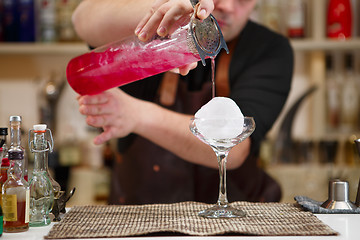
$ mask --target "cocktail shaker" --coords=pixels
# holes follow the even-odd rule
[[[77,57],[71,60],[68,64],[66,72],[68,81],[70,85],[75,91],[81,95],[89,95],[96,94],[111,88],[120,86],[154,75],[201,60],[205,66],[205,58],[210,57],[215,57],[223,47],[228,53],[228,49],[224,40],[219,26],[215,18],[211,15],[207,18],[201,21],[196,18],[194,13],[188,24],[179,27],[174,33],[167,37],[162,37],[156,36],[150,41],[145,43],[141,41],[135,36],[99,47],[90,52]]]
[[[322,207],[330,209],[348,209],[352,210],[357,208],[354,203],[352,203],[349,199],[349,186],[348,182],[339,180],[340,179],[329,180],[329,196],[328,200],[324,202],[321,206]]]

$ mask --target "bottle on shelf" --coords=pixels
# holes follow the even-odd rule
[[[19,30],[18,37],[19,37],[18,41],[23,42],[34,42],[35,40],[35,19],[34,4],[34,0],[17,0],[17,7],[19,18],[19,27],[18,32]]]
[[[262,2],[262,18],[263,24],[274,31],[278,32],[282,32],[282,28],[281,19],[282,19],[280,5],[281,7],[279,0],[268,0]]]
[[[18,39],[18,34],[19,24],[18,19],[19,21],[16,1],[12,0],[4,0],[0,3],[2,3],[2,10],[3,20],[2,24],[3,30],[3,38],[5,42],[10,42],[17,41]]]
[[[326,57],[326,101],[327,123],[327,128],[331,131],[336,131],[339,129],[341,110],[341,87],[342,85],[340,73],[334,70],[333,61],[333,56],[329,54]]]
[[[72,14],[75,8],[77,3],[76,0],[58,0],[57,15],[58,37],[59,42],[66,42],[77,41],[77,35],[73,26],[71,18],[72,18]]]
[[[287,1],[286,10],[286,28],[287,36],[290,38],[303,38],[305,35],[305,6],[303,0],[289,0]]]
[[[352,37],[352,10],[350,0],[329,0],[327,12],[327,24],[326,28],[327,32],[327,37],[337,39],[346,39]]]
[[[49,215],[53,205],[54,201],[54,194],[53,187],[48,175],[46,167],[48,160],[48,152],[52,150],[53,146],[52,139],[50,131],[45,124],[33,125],[33,129],[29,131],[29,147],[31,152],[34,153],[34,167],[31,178],[29,182],[30,188],[30,227],[36,227],[49,225],[51,222]],[[47,138],[47,135],[50,135],[50,142]]]
[[[8,156],[10,163],[10,167],[8,171],[8,177],[2,188],[2,195],[4,219],[4,232],[21,232],[29,230],[29,212],[30,208],[29,199],[30,195],[28,182],[24,178],[23,166],[24,154],[24,150],[21,146],[21,132],[20,128],[21,120],[21,116],[10,116],[10,146],[8,152]]]
[[[355,37],[359,37],[360,35],[359,27],[360,27],[359,23],[360,19],[360,1],[358,0],[351,0],[352,12],[353,19],[352,20],[352,36]]]
[[[40,42],[53,42],[57,41],[56,20],[57,20],[56,15],[56,5],[57,1],[53,0],[36,0],[35,8],[38,16],[36,22],[37,29],[36,40]]]
[[[352,132],[358,129],[358,123],[360,102],[359,87],[355,77],[353,55],[351,54],[346,54],[344,64],[345,62],[345,68],[344,81],[342,90],[341,119],[341,128],[343,132]]]

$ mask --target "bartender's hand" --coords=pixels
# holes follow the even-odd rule
[[[170,71],[172,72],[180,74],[184,76],[188,74],[190,70],[191,70],[197,67],[197,62],[192,63],[187,65],[181,66],[183,67],[176,68]]]
[[[79,106],[79,112],[86,116],[86,121],[88,125],[95,127],[102,128],[103,132],[94,138],[94,144],[101,144],[113,138],[125,137],[135,129],[138,118],[136,115],[141,109],[141,100],[134,98],[117,88],[114,88],[96,95],[88,95],[80,96],[77,98]]]
[[[156,33],[160,36],[164,37],[169,34],[171,34],[182,21],[188,21],[190,16],[194,10],[191,4],[190,0],[156,0],[153,5],[151,9],[140,22],[136,28],[135,33],[141,41],[146,41],[150,39]],[[196,18],[203,19],[207,18],[214,8],[213,0],[200,0],[198,8],[197,7]],[[195,69],[198,63],[194,63],[171,70],[174,72],[183,75],[187,75],[191,69]]]
[[[183,23],[184,20],[188,21],[190,16],[194,10],[191,4],[190,0],[156,0],[150,10],[145,16],[139,23],[135,29],[135,33],[141,41],[146,41],[148,40],[157,33],[160,36],[164,37],[169,34],[173,32],[179,24]],[[213,11],[214,7],[213,0],[200,0],[198,9],[197,7],[196,17],[200,19],[205,19]]]

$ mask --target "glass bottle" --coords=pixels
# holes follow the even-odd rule
[[[2,159],[0,170],[0,188],[1,190],[4,183],[5,183],[8,177],[8,170],[10,166],[9,159],[8,160],[8,155],[6,152],[5,155]],[[0,189],[0,206],[2,206],[2,193]],[[5,149],[2,151],[6,151]]]
[[[341,39],[346,39],[352,37],[352,12],[350,0],[329,0],[328,4],[327,15],[327,34],[328,38]]]
[[[10,116],[10,147],[8,151],[8,156],[10,163],[10,167],[8,171],[8,177],[2,188],[2,195],[4,219],[4,232],[21,232],[29,230],[29,186],[27,182],[24,178],[23,168],[24,150],[20,145],[21,137],[20,127],[21,121],[21,116]]]
[[[72,14],[76,6],[76,1],[74,0],[60,0],[58,1],[57,12],[57,16],[58,22],[57,20],[58,32],[58,40],[62,42],[76,41],[76,33],[71,20],[72,16]]]
[[[33,227],[44,226],[50,224],[51,220],[50,220],[49,216],[54,200],[54,196],[53,187],[47,173],[46,164],[48,160],[48,153],[52,148],[52,144],[47,140],[46,135],[46,131],[51,135],[50,131],[45,124],[33,125],[33,129],[29,131],[29,145],[30,151],[34,153],[34,167],[33,171],[32,176],[29,182],[30,188],[30,226]]]
[[[17,3],[16,1],[19,17],[19,27],[18,25],[19,31],[19,41],[24,42],[34,42],[35,40],[35,17],[34,0],[17,0]]]
[[[287,9],[286,7],[287,17],[286,25],[287,31],[287,36],[290,38],[303,38],[305,33],[305,8],[303,0],[289,0],[291,1],[287,1]]]
[[[51,0],[36,0],[35,3],[37,14],[37,20],[36,24],[37,28],[37,41],[44,42],[54,42],[57,40],[56,23],[56,5],[57,1]]]
[[[187,51],[188,30],[175,32],[169,39],[157,38],[145,44],[135,37],[128,38],[113,45],[100,47],[90,52],[73,59],[68,63],[67,70],[67,79],[71,87],[78,93],[82,95],[89,94],[96,94],[111,88],[119,86],[173,69],[177,67],[199,61],[200,57],[195,55],[191,51]]]
[[[359,108],[360,98],[358,85],[356,81],[354,67],[354,60],[352,54],[346,54],[345,59],[345,72],[343,85],[342,90],[342,94],[341,117],[341,127],[343,132],[347,133],[359,130],[358,129]]]
[[[9,161],[7,155],[6,137],[8,134],[8,128],[0,128],[0,157],[1,161],[0,172],[0,206],[2,206],[2,198],[1,189],[4,182],[6,181],[7,177],[7,171],[9,167]]]
[[[340,124],[341,108],[341,92],[342,80],[341,76],[338,71],[335,71],[333,61],[333,56],[327,54],[326,59],[326,97],[327,123],[327,127],[329,131],[334,131],[338,130]]]
[[[191,18],[190,23],[176,29],[174,33],[166,37],[155,36],[152,40],[145,43],[140,41],[136,36],[129,37],[97,48],[90,52],[74,58],[69,62],[66,71],[68,83],[75,91],[81,95],[88,95],[97,94],[111,88],[117,87],[167,71],[182,66],[202,60],[204,66],[206,57],[215,57],[223,47],[228,53],[228,50],[219,27],[214,17],[211,15],[202,21]]]
[[[264,2],[263,1],[262,12],[262,16],[263,24],[272,30],[277,32],[281,32],[281,15],[280,4],[279,0],[268,0]]]

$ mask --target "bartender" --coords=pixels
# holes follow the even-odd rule
[[[78,96],[79,112],[86,116],[86,123],[92,126],[102,128],[103,132],[93,139],[95,144],[102,144],[114,138],[118,138],[118,148],[119,156],[112,166],[112,177],[109,204],[129,204],[170,203],[184,201],[197,201],[211,203],[217,201],[219,180],[217,159],[211,148],[197,139],[189,130],[189,120],[197,110],[211,99],[211,65],[208,61],[205,67],[201,64],[190,64],[177,70],[182,75],[171,72],[157,75],[117,88],[111,89],[97,95]],[[290,89],[293,70],[293,52],[288,40],[284,37],[248,19],[257,0],[202,0],[197,11],[197,17],[203,19],[211,12],[218,22],[231,53],[221,52],[216,58],[216,96],[225,96],[234,100],[244,115],[254,117],[256,124],[256,129],[253,134],[230,151],[227,164],[227,186],[230,202],[239,200],[269,202],[281,200],[281,187],[264,170],[258,167],[259,150],[261,142],[278,117],[287,99]],[[74,13],[73,20],[78,35],[90,45],[96,47],[135,33],[143,41],[150,39],[154,33],[163,36],[172,32],[173,23],[192,13],[193,9],[189,0],[101,0],[83,0]]]

